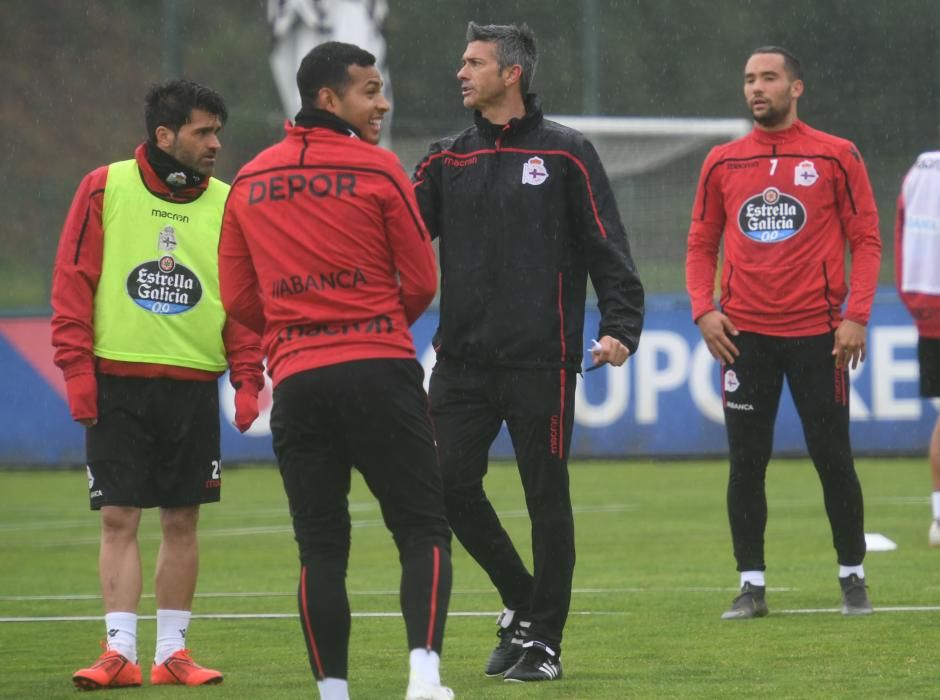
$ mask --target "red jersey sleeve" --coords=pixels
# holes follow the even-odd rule
[[[94,298],[101,272],[103,249],[102,207],[108,167],[102,166],[85,176],[76,192],[62,230],[53,271],[51,302],[53,312],[51,324],[55,364],[61,369],[66,380],[81,374],[93,374],[95,370],[93,317],[94,313]]]
[[[687,290],[691,301],[693,321],[697,321],[704,314],[715,309],[714,301],[715,281],[721,239],[725,223],[724,203],[720,182],[720,174],[715,166],[719,159],[715,149],[711,150],[703,164],[693,206],[692,219],[687,242],[686,275]]]
[[[845,186],[836,191],[843,229],[849,244],[851,256],[850,291],[844,318],[864,325],[868,322],[877,285],[881,254],[881,241],[877,209],[868,175],[863,160],[854,145],[850,144],[847,150],[839,159],[846,172]]]
[[[399,168],[391,168],[392,181],[397,192],[392,193],[385,208],[385,226],[394,264],[399,273],[400,295],[408,324],[412,324],[429,307],[437,288],[437,270],[435,256],[428,232],[423,222],[413,190],[403,171]]]
[[[263,368],[263,351],[261,345],[261,336],[232,318],[227,318],[223,331],[223,340],[230,369],[229,379],[233,387],[237,389],[242,385],[252,385],[259,391],[264,387]]]
[[[260,297],[258,276],[252,261],[249,249],[239,222],[233,198],[230,196],[225,208],[219,246],[219,270],[221,299],[227,315],[255,334],[263,334],[265,325],[264,314]]]

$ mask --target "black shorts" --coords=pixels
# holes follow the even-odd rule
[[[928,338],[921,336],[918,341],[918,355],[920,375],[920,396],[925,397],[940,397],[940,339]]]
[[[300,372],[283,379],[274,390],[271,423],[274,450],[278,461],[302,558],[312,551],[348,551],[350,526],[348,499],[351,467],[356,467],[380,503],[384,521],[402,550],[423,539],[449,540],[450,533],[445,513],[442,483],[422,379],[422,368],[416,360],[387,358],[352,361]]]
[[[220,501],[221,471],[218,384],[214,381],[185,381],[161,378],[149,379],[98,374],[98,423],[86,430],[86,454],[91,509],[96,510],[105,505],[141,507],[181,507]]]

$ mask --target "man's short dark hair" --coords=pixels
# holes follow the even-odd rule
[[[537,63],[537,51],[534,33],[526,24],[518,25],[479,25],[472,21],[467,25],[466,42],[481,41],[495,43],[495,53],[500,71],[518,64],[521,68],[520,88],[523,96],[527,94],[536,71]]]
[[[180,128],[191,120],[192,109],[199,109],[218,117],[223,126],[227,120],[227,108],[221,95],[209,88],[188,80],[175,79],[151,87],[145,98],[145,118],[148,140],[154,144],[156,140],[155,131],[160,125],[170,129],[174,134],[179,132]]]
[[[758,54],[777,54],[783,56],[785,72],[791,80],[803,80],[801,64],[794,54],[783,47],[769,45],[757,48],[752,51],[751,56]]]
[[[313,105],[321,88],[328,87],[342,97],[352,79],[347,68],[352,65],[367,67],[375,65],[376,59],[373,54],[353,44],[331,41],[317,45],[305,55],[297,72],[296,79],[302,105]]]

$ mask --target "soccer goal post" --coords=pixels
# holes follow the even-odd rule
[[[751,129],[750,120],[739,118],[622,117],[555,115],[546,118],[580,131],[594,144],[607,172],[641,277],[648,291],[680,293],[684,290],[684,264],[687,236],[697,181],[704,159],[711,147],[745,136]]]

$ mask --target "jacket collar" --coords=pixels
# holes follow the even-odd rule
[[[327,111],[309,106],[303,106],[296,116],[294,122],[296,126],[303,128],[326,128],[347,136],[361,138],[361,134],[353,125],[342,119]]]
[[[526,132],[536,127],[544,119],[539,98],[534,93],[526,94],[525,101],[526,114],[522,117],[511,119],[507,125],[496,125],[485,119],[479,111],[474,111],[474,121],[480,133],[494,140],[502,134],[518,134]]]
[[[764,144],[773,145],[778,145],[792,141],[802,136],[806,133],[806,125],[798,119],[789,127],[779,131],[768,131],[760,129],[755,126],[752,130],[751,135],[757,141]]]
[[[188,202],[195,200],[205,191],[211,178],[207,177],[201,177],[201,182],[195,185],[188,185],[175,189],[169,185],[165,178],[160,175],[152,163],[148,154],[149,149],[146,141],[136,148],[134,155],[143,183],[151,193],[164,200]]]

